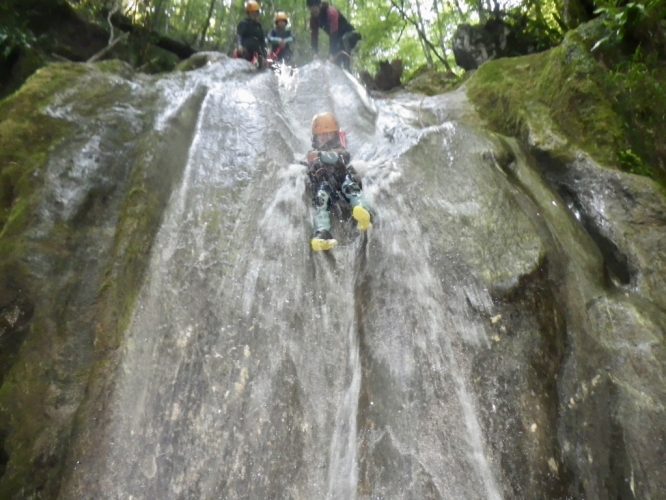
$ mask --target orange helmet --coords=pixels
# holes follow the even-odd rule
[[[340,128],[336,118],[333,113],[329,112],[323,112],[325,113],[320,113],[314,116],[312,122],[312,135],[315,136],[322,134],[334,132],[339,132]]]
[[[276,24],[279,21],[283,21],[287,23],[288,25],[289,20],[287,15],[286,13],[282,11],[279,11],[275,14],[274,21]]]
[[[251,13],[260,12],[260,7],[259,3],[255,0],[248,0],[245,5],[245,9],[246,13],[250,14]]]

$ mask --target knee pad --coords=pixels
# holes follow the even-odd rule
[[[357,181],[351,175],[347,175],[341,187],[341,190],[346,197],[348,198],[355,195],[359,195],[361,191],[361,188]]]
[[[330,194],[324,189],[320,188],[316,193],[314,202],[316,207],[323,207],[328,208],[330,205]]]

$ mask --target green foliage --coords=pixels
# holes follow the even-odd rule
[[[406,75],[410,75],[418,68],[426,63],[422,48],[412,29],[405,22],[399,14],[382,0],[373,0],[367,2],[364,9],[357,12],[353,22],[356,28],[364,36],[359,46],[356,61],[357,68],[374,72],[379,61],[384,60],[400,59],[403,61]]]
[[[662,184],[666,184],[666,146],[661,137],[666,119],[666,71],[655,53],[649,56],[639,52],[610,69],[592,57],[588,48],[592,42],[582,36],[587,26],[569,34],[563,44],[549,51],[525,57],[500,59],[482,65],[468,82],[468,93],[490,125],[505,134],[521,137],[536,130],[552,128],[552,122],[563,139],[589,153],[603,164],[633,173],[652,177]],[[589,30],[590,35],[595,35],[597,31]]]
[[[535,52],[549,49],[561,43],[564,34],[563,25],[560,16],[558,3],[552,0],[542,2],[529,0],[521,3],[506,13],[505,20],[512,31],[512,35],[521,46]]]
[[[0,58],[7,58],[18,48],[30,48],[35,41],[35,37],[30,32],[9,26],[0,26]]]
[[[35,36],[25,25],[25,21],[18,17],[9,4],[4,4],[0,6],[0,62],[10,57],[12,53],[19,49],[31,48],[35,41]]]
[[[655,54],[645,54],[638,49],[630,59],[615,65],[608,75],[608,85],[612,96],[611,101],[615,110],[622,118],[625,124],[625,132],[631,147],[620,153],[620,160],[624,168],[635,173],[654,176],[645,172],[655,171],[658,177],[666,178],[666,145],[662,139],[663,125],[666,121],[666,70]]]
[[[604,21],[605,33],[595,44],[592,49],[594,51],[605,45],[615,46],[622,45],[630,50],[634,50],[642,45],[663,50],[665,46],[663,21],[666,16],[666,0],[655,0],[633,1],[628,2],[621,0],[597,0],[598,9],[594,12],[601,16]]]
[[[108,12],[112,11],[116,3],[115,0],[68,0],[68,3],[78,12],[86,18],[91,19],[105,20]]]
[[[637,2],[629,2],[625,4],[619,0],[602,0],[599,7],[594,13],[603,15],[605,29],[606,27],[607,34],[595,44],[592,50],[596,50],[601,45],[607,43],[616,44],[625,41],[629,34],[635,29],[639,19],[645,15],[645,6]]]
[[[619,152],[619,160],[623,170],[636,174],[651,177],[653,177],[653,174],[649,167],[641,157],[640,157],[629,148]]]
[[[442,65],[448,73],[455,68],[451,47],[452,37],[457,25],[461,23],[473,23],[500,14],[515,30],[516,35],[525,39],[525,43],[539,50],[549,47],[560,40],[558,0],[537,1],[533,0],[487,2],[483,1],[405,0],[334,0],[330,2],[340,10],[363,36],[355,58],[355,68],[372,72],[380,60],[402,58],[407,78],[425,64],[432,68]],[[218,50],[228,53],[234,48],[236,25],[244,15],[244,0],[66,0],[86,16],[106,26],[106,14],[118,4],[122,14],[132,19],[135,24],[187,43],[200,50]],[[311,58],[309,26],[309,13],[304,0],[263,0],[262,5],[262,23],[266,32],[272,28],[274,15],[279,9],[288,13],[292,30],[296,38],[295,51],[297,64],[307,62]],[[321,36],[323,53],[328,37]]]
[[[355,70],[375,72],[379,61],[400,58],[404,63],[404,83],[417,75],[423,66],[447,75],[457,72],[451,49],[452,36],[458,24],[478,22],[499,17],[512,29],[513,43],[521,50],[541,51],[557,45],[563,38],[562,0],[502,0],[490,2],[479,0],[448,2],[441,0],[331,0],[363,36],[355,55]],[[236,42],[236,25],[244,15],[244,1],[239,0],[65,0],[88,19],[92,19],[108,29],[107,14],[116,7],[137,25],[186,43],[199,50],[215,50],[230,53]],[[666,0],[631,1],[621,0],[598,0],[596,4],[605,21],[595,47],[631,42],[636,47],[649,45],[662,48],[663,30],[660,26]],[[262,23],[266,32],[272,28],[274,14],[281,9],[288,13],[292,30],[296,38],[295,62],[302,65],[312,58],[310,46],[309,13],[303,0],[264,0],[262,4]],[[36,42],[34,36],[16,20],[11,20],[11,5],[20,0],[10,0],[0,5],[0,57],[5,56],[17,47],[28,47]],[[62,0],[25,0],[41,6],[57,3]],[[325,53],[328,37],[321,36],[321,53]],[[135,66],[145,62],[135,57]],[[127,50],[137,52],[136,43]],[[146,34],[144,42],[151,40]]]

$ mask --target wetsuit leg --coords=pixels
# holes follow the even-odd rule
[[[338,35],[330,37],[330,54],[334,63],[339,66],[345,69],[350,70],[350,56],[344,49],[342,37]]]
[[[363,196],[362,189],[360,183],[352,173],[347,173],[341,187],[341,191],[350,204],[352,208],[358,205],[366,206]]]
[[[342,192],[352,208],[352,216],[357,222],[357,226],[359,230],[364,231],[368,229],[372,226],[372,216],[370,207],[364,198],[360,182],[356,178],[351,172],[348,172],[341,187]]]
[[[326,181],[320,183],[314,196],[315,215],[314,216],[314,230],[316,235],[325,231],[330,235],[331,225],[330,213],[331,203],[331,197],[332,189]]]

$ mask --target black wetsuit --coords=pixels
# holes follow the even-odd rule
[[[281,32],[276,29],[272,29],[267,36],[267,40],[271,47],[272,54],[279,50],[277,60],[289,62],[292,57],[292,53],[291,44],[294,40],[291,30],[287,29]],[[285,41],[286,45],[280,50],[280,42]]]
[[[258,54],[265,58],[266,56],[266,48],[264,31],[260,23],[252,18],[247,17],[238,24],[237,29],[238,43],[244,50],[243,57],[249,61],[253,60],[253,55]]]

